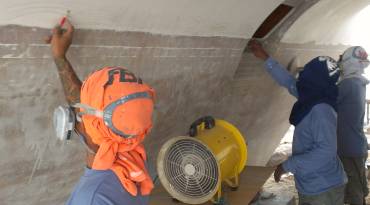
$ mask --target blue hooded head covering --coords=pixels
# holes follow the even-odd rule
[[[336,103],[338,95],[337,81],[338,81],[340,75],[339,68],[336,61],[330,57],[324,56],[320,56],[313,59],[305,65],[303,70],[299,74],[299,76],[296,85],[298,93],[298,101],[294,105],[291,112],[290,119],[290,123],[295,126],[299,124],[302,119],[307,115],[316,104],[325,103],[331,106],[336,110]]]

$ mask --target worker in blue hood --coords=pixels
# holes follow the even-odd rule
[[[249,42],[249,47],[255,56],[265,61],[265,69],[278,84],[286,88],[297,100],[293,107],[289,120],[291,124],[295,126],[293,139],[292,154],[288,159],[277,167],[274,174],[275,180],[278,183],[283,173],[290,172],[294,174],[296,187],[299,194],[299,205],[343,205],[344,197],[344,187],[347,181],[347,178],[340,160],[337,154],[337,137],[336,133],[337,125],[337,109],[336,102],[338,94],[338,89],[336,85],[340,74],[336,61],[329,57],[321,56],[315,58],[305,65],[303,70],[299,74],[298,80],[296,79],[281,65],[277,61],[270,57],[259,42],[253,40]]]

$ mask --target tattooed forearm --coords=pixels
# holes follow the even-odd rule
[[[77,76],[71,65],[67,59],[65,58],[55,58],[54,60],[57,67],[58,71],[63,87],[66,99],[69,104],[74,104],[80,101],[80,91],[82,84],[82,83]]]

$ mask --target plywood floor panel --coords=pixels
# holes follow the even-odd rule
[[[249,203],[260,189],[273,172],[275,168],[267,167],[263,167],[247,166],[242,173],[240,177],[240,185],[237,191],[231,191],[228,189],[224,189],[224,196],[228,205],[245,205]],[[172,198],[166,191],[163,187],[159,186],[155,188],[155,190],[151,196],[150,205],[184,205],[184,203],[178,202],[173,201]],[[203,205],[209,205],[213,204],[209,202]]]

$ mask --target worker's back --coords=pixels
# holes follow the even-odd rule
[[[148,205],[149,196],[141,196],[139,192],[137,196],[133,196],[124,189],[119,180],[112,170],[94,170],[86,168],[84,175],[80,179],[69,199],[66,205]]]
[[[365,109],[366,85],[369,82],[365,79],[359,78],[348,78],[340,82],[339,86],[338,113],[338,133],[338,155],[348,157],[360,157],[364,156],[367,152],[367,141],[363,130]]]

